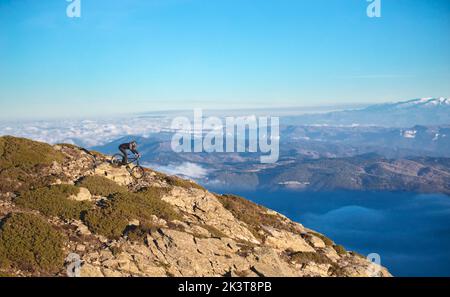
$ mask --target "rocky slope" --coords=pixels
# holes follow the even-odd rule
[[[12,137],[0,137],[0,275],[35,276],[49,275],[56,276],[65,276],[69,270],[84,276],[373,276],[391,276],[386,269],[371,263],[361,256],[346,250],[329,239],[275,212],[236,196],[213,194],[192,182],[169,176],[147,169],[144,179],[134,180],[125,168],[115,168],[110,165],[106,156],[69,145],[50,145]]]

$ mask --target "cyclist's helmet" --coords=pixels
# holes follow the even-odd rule
[[[137,148],[137,142],[134,140],[130,142],[130,148],[135,149]]]

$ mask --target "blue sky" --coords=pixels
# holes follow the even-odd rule
[[[374,19],[366,17],[366,0],[139,0],[81,0],[81,19],[69,19],[65,12],[68,3],[64,0],[0,0],[0,118],[95,116],[115,113],[199,107],[208,108],[229,108],[307,106],[381,102],[432,96],[450,96],[450,0],[382,0],[382,18]]]

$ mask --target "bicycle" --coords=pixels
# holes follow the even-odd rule
[[[111,163],[114,167],[118,167],[125,166],[132,177],[136,179],[140,179],[144,177],[145,173],[144,167],[140,166],[139,159],[140,161],[140,156],[128,156],[128,162],[124,164],[123,161],[123,155],[119,153],[114,155],[113,155],[111,159]],[[134,164],[134,165],[131,169],[129,166],[130,164]]]

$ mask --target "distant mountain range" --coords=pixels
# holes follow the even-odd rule
[[[248,190],[262,189],[272,191],[282,189],[287,189],[299,191],[324,191],[347,190],[370,191],[399,191],[441,193],[450,194],[450,158],[421,158],[387,159],[374,153],[346,158],[325,158],[313,160],[305,160],[288,163],[271,168],[262,169],[256,172],[226,172],[218,171],[211,175],[205,184],[220,189],[232,185],[237,188]]]
[[[288,188],[294,190],[326,191],[339,189],[358,190],[393,190],[450,193],[450,100],[445,98],[425,98],[400,102],[375,105],[360,109],[284,117],[280,121],[280,158],[276,164],[260,164],[258,153],[176,153],[172,151],[170,143],[173,132],[169,131],[151,134],[146,137],[126,136],[105,145],[92,148],[110,154],[115,153],[119,144],[134,139],[138,141],[144,162],[164,172],[194,179],[202,184],[212,188],[226,188],[259,189],[272,190]]]
[[[450,193],[450,127],[435,127],[415,126],[410,128],[346,127],[288,126],[281,129],[280,158],[276,164],[260,164],[258,154],[246,153],[174,153],[170,147],[171,133],[157,133],[148,138],[140,137],[124,137],[104,146],[97,147],[93,149],[109,154],[115,153],[119,144],[134,138],[138,141],[144,162],[152,167],[165,172],[193,179],[210,188],[219,190],[231,188],[252,190],[261,189],[267,190],[288,189],[299,191],[328,191],[341,189],[350,190],[382,190]]]
[[[280,132],[283,144],[282,151],[289,149],[289,153],[282,153],[282,155],[290,155],[297,154],[312,158],[328,157],[346,157],[371,152],[375,152],[383,156],[391,158],[396,158],[416,156],[450,157],[450,125],[440,126],[425,126],[417,125],[407,128],[364,126],[357,126],[353,127],[343,126],[325,126],[307,125],[301,126],[293,125],[289,125],[282,128]]]
[[[442,98],[424,98],[392,103],[379,104],[360,109],[339,111],[321,114],[310,114],[287,118],[288,124],[301,125],[369,125],[385,127],[410,127],[416,125],[443,125],[450,124],[450,99],[441,97]]]

